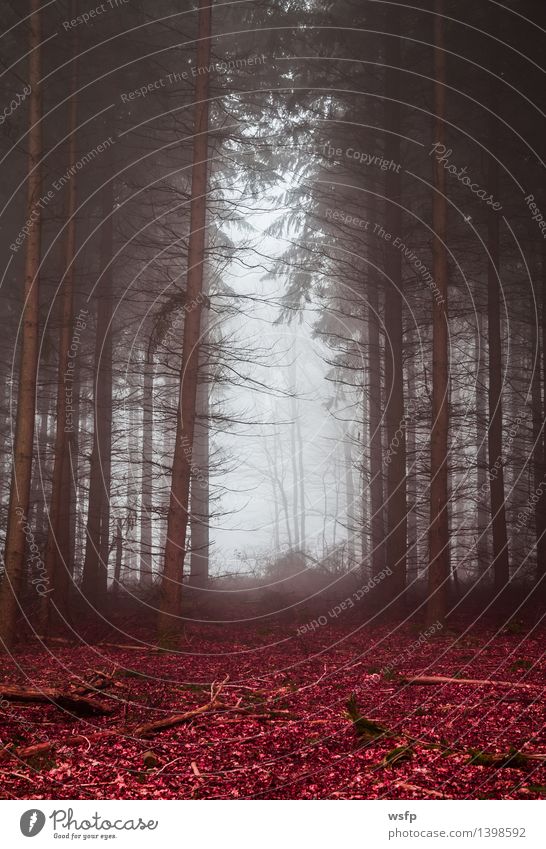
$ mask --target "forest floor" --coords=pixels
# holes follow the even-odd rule
[[[546,741],[544,731],[544,630],[513,623],[501,634],[486,628],[446,630],[424,640],[419,629],[409,627],[343,628],[336,622],[299,637],[295,626],[260,626],[188,625],[178,653],[142,650],[142,644],[116,638],[123,646],[32,642],[0,661],[0,688],[3,692],[0,713],[0,797],[34,799],[258,798],[263,799],[304,799],[537,798],[546,793]],[[419,675],[449,677],[450,682],[408,683],[408,678]],[[139,727],[177,715],[173,727],[147,730]],[[38,695],[28,691],[55,688],[40,703],[27,700]]]

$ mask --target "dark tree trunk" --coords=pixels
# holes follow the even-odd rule
[[[41,247],[41,207],[37,205],[41,195],[42,171],[40,162],[42,154],[41,37],[41,23],[40,0],[31,0],[29,24],[29,83],[31,90],[29,101],[28,164],[26,218],[30,221],[25,247],[24,290],[22,322],[22,340],[17,411],[13,452],[13,466],[5,551],[5,571],[0,591],[0,641],[5,649],[11,649],[16,639],[16,622],[24,576],[24,562],[26,541],[25,528],[28,520],[35,418],[36,386],[39,350],[39,271]]]
[[[489,566],[489,522],[488,497],[489,489],[487,480],[487,370],[484,353],[484,347],[485,339],[482,331],[483,325],[482,313],[478,310],[478,326],[476,338],[476,360],[478,364],[478,371],[476,387],[476,429],[477,451],[477,490],[478,494],[477,507],[477,549],[478,571],[480,575],[484,574]]]
[[[112,326],[113,304],[111,259],[113,255],[113,181],[108,174],[102,194],[102,219],[100,252],[101,266],[100,276],[97,286],[97,314],[93,393],[94,401],[94,423],[93,444],[90,465],[90,478],[85,560],[82,583],[82,593],[92,607],[99,610],[103,609],[106,599],[108,572],[109,530],[109,509],[111,466],[112,392]]]
[[[112,591],[114,596],[118,596],[119,594],[121,578],[121,572],[123,553],[123,545],[122,522],[118,517],[116,524],[115,549],[114,579]]]
[[[541,262],[541,348],[542,376],[542,436],[540,443],[542,448],[541,467],[541,482],[546,488],[546,247],[543,243]],[[537,506],[538,511],[536,528],[537,538],[537,563],[536,584],[541,598],[546,597],[546,492],[543,491]]]
[[[382,405],[381,400],[381,352],[379,326],[379,297],[377,283],[373,280],[369,286],[367,323],[368,337],[369,417],[368,435],[370,455],[370,501],[371,523],[371,557],[372,575],[376,576],[382,571],[385,565],[384,540],[383,458],[381,424]]]
[[[75,174],[66,186],[65,260],[61,293],[56,414],[54,460],[45,565],[51,592],[46,595],[46,614],[45,631],[49,634],[55,625],[62,626],[68,614],[69,569],[70,555],[69,517],[71,504],[69,437],[74,428],[73,418],[67,418],[67,410],[73,406],[75,360],[78,354],[70,351],[74,324],[73,293],[75,244],[77,179]],[[77,40],[73,38],[73,68],[71,82],[71,100],[69,108],[68,135],[68,167],[73,167],[76,162],[77,96]]]
[[[140,584],[145,591],[152,586],[153,580],[152,550],[153,466],[153,398],[154,376],[154,350],[153,341],[151,338],[147,348],[143,372],[143,430],[141,472],[142,476],[139,574]]]
[[[163,573],[158,628],[160,642],[165,646],[177,637],[180,623],[182,578],[187,544],[186,539],[188,518],[199,363],[199,347],[205,252],[205,238],[208,174],[209,82],[209,74],[203,73],[196,76],[190,226],[185,315],[176,438],[174,454]],[[198,33],[196,67],[203,68],[209,66],[211,46],[211,0],[199,0]]]
[[[448,469],[448,440],[449,418],[448,381],[448,268],[446,242],[447,234],[447,208],[445,170],[435,157],[434,163],[433,218],[433,276],[438,290],[433,297],[433,335],[431,461],[428,590],[427,619],[429,625],[437,621],[443,622],[447,611],[447,592],[449,576]],[[434,94],[435,106],[434,143],[445,145],[445,81],[446,77],[444,43],[443,0],[436,0],[434,26],[434,73],[435,79]]]
[[[399,602],[406,584],[407,528],[406,449],[404,419],[403,354],[403,335],[402,260],[400,251],[385,243],[385,268],[387,277],[385,303],[385,382],[387,441],[389,452],[387,475],[387,524],[386,559],[392,574],[388,581],[385,599]],[[400,13],[397,9],[389,12],[389,32],[394,34],[387,38],[386,59],[386,135],[385,158],[400,164],[400,138],[401,128],[400,87],[401,39],[397,35]],[[398,168],[386,172],[386,228],[393,238],[402,236],[401,177]]]
[[[193,452],[193,471],[191,483],[191,551],[189,584],[196,588],[204,588],[208,585],[209,565],[209,495],[209,389],[202,347],[200,359],[200,373],[196,401],[196,417]]]
[[[488,404],[489,410],[488,445],[488,461],[490,482],[491,518],[493,545],[493,570],[495,594],[501,594],[509,582],[509,558],[506,522],[502,428],[503,424],[502,399],[502,358],[500,304],[500,282],[499,219],[497,211],[491,210],[488,213],[488,250],[489,254],[488,269],[488,329],[489,351],[488,367],[489,379]],[[489,157],[488,178],[488,187],[494,197],[498,197],[498,167],[494,155],[496,146],[493,142]]]

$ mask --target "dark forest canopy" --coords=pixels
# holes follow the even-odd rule
[[[377,2],[366,0],[236,0],[229,3],[113,0],[94,5],[82,0],[1,2],[0,115],[2,417],[0,439],[0,639],[7,653],[33,639],[105,641],[125,646],[131,638],[176,651],[191,624],[289,628],[303,641],[333,622],[359,628],[393,622],[442,631],[482,616],[504,628],[520,616],[539,622],[544,610],[546,559],[546,198],[544,175],[544,8],[534,0]],[[222,698],[211,684],[211,710]]]
[[[408,592],[428,593],[431,616],[444,615],[453,601],[478,588],[501,599],[508,582],[537,589],[544,578],[545,485],[543,272],[546,205],[542,174],[541,34],[534,4],[514,3],[491,12],[487,4],[232,3],[201,11],[167,2],[154,6],[130,1],[85,8],[83,3],[32,4],[30,17],[6,2],[2,112],[4,423],[2,505],[8,579],[3,583],[4,639],[12,640],[20,601],[31,619],[67,616],[73,604],[107,610],[107,594],[153,599],[178,619],[186,582],[203,588],[251,570],[255,587],[272,575],[288,599],[325,575],[372,576],[387,566],[391,574],[373,596],[394,614]],[[32,587],[48,585],[40,600]]]

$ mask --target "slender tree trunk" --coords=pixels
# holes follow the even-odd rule
[[[377,576],[385,567],[384,536],[383,459],[381,424],[382,407],[381,402],[381,354],[379,324],[379,298],[377,285],[372,281],[369,288],[368,299],[369,304],[367,322],[368,335],[369,377],[369,402],[368,433],[370,457],[370,491],[372,576]]]
[[[101,263],[100,279],[97,285],[97,317],[94,374],[94,429],[91,459],[88,513],[86,535],[86,549],[82,583],[82,593],[93,608],[103,609],[106,599],[108,571],[109,535],[109,509],[111,466],[112,391],[112,330],[111,326],[113,310],[112,275],[111,261],[113,254],[113,181],[108,174],[102,193],[102,220],[100,253]]]
[[[418,569],[417,536],[418,537],[416,504],[417,500],[417,478],[416,463],[417,459],[416,444],[416,426],[415,421],[408,422],[406,430],[407,448],[407,463],[411,470],[408,476],[408,559],[407,568],[408,580],[411,584],[417,579]],[[416,391],[415,368],[415,360],[413,356],[408,361],[408,396],[414,400],[417,396]]]
[[[45,505],[48,481],[49,480],[50,418],[51,407],[53,406],[53,387],[49,377],[50,368],[48,364],[42,362],[40,368],[42,379],[37,387],[37,399],[35,415],[35,419],[38,423],[35,442],[37,454],[33,459],[33,466],[39,465],[42,471],[40,475],[31,475],[30,513],[29,517],[33,522],[40,535],[45,527]],[[43,485],[40,481],[40,476],[44,481]]]
[[[296,420],[296,437],[298,449],[298,465],[299,487],[300,517],[300,531],[301,549],[305,553],[306,545],[306,518],[305,495],[304,451],[304,447],[302,435],[302,431],[300,417],[298,416]]]
[[[546,246],[543,242],[541,270],[542,277],[541,288],[541,321],[542,331],[541,335],[542,361],[542,396],[543,400],[542,415],[542,460],[541,469],[542,481],[546,482]],[[542,493],[539,503],[539,515],[537,525],[537,565],[536,582],[541,598],[545,596],[546,590],[546,493]]]
[[[72,407],[75,359],[77,352],[70,351],[73,332],[73,288],[76,220],[75,216],[77,179],[75,174],[67,185],[66,192],[65,257],[60,314],[55,448],[48,532],[45,557],[45,565],[51,593],[45,596],[47,604],[45,629],[48,633],[54,626],[56,617],[63,623],[68,611],[69,569],[69,537],[66,532],[69,527],[70,497],[71,487],[66,485],[70,459],[68,455],[69,433],[74,427],[73,419],[69,425],[66,406]],[[73,66],[71,84],[71,99],[69,109],[68,146],[68,167],[73,167],[76,161],[77,93],[77,39],[73,38]]]
[[[348,566],[351,570],[355,565],[356,561],[355,546],[355,519],[354,515],[355,501],[355,495],[353,477],[352,450],[350,439],[350,431],[348,427],[343,434],[345,477],[346,507],[347,541]]]
[[[275,428],[275,446],[276,444],[275,458],[277,455],[277,448],[280,462],[280,473],[276,478],[282,503],[286,529],[288,546],[291,550],[293,545],[288,504],[288,499],[284,485],[283,475],[284,457],[282,440],[280,440],[277,428]],[[275,470],[276,468],[276,459],[275,461]]]
[[[490,485],[492,536],[493,540],[493,569],[495,594],[500,594],[506,587],[509,580],[509,559],[506,521],[502,430],[503,426],[502,397],[502,356],[500,306],[500,281],[499,220],[497,211],[492,210],[488,211],[488,249],[489,253],[488,270],[488,330],[489,352],[488,368],[489,374],[488,404],[489,408],[488,445],[488,458]],[[494,197],[498,197],[498,166],[494,156],[496,145],[494,141],[495,129],[492,125],[492,141],[488,169],[488,186]]]
[[[69,511],[66,530],[68,551],[67,566],[73,581],[76,577],[76,562],[82,563],[79,555],[80,533],[78,518],[79,472],[80,468],[79,447],[81,375],[81,367],[80,358],[78,357],[75,364],[74,373],[74,381],[72,385],[73,429],[67,435],[67,445],[66,462],[63,466],[63,475],[66,482],[62,485],[66,488]],[[86,316],[85,325],[88,326],[88,310],[82,311],[78,314]]]
[[[154,353],[153,342],[151,338],[147,348],[143,372],[143,421],[142,462],[141,520],[140,529],[140,585],[146,591],[152,586],[153,580],[152,548],[153,466],[153,398],[154,376]]]
[[[360,564],[362,576],[369,571],[370,532],[371,518],[370,495],[370,485],[371,477],[369,453],[366,448],[364,433],[369,425],[369,404],[368,389],[363,378],[362,387],[362,433],[361,442],[362,446],[360,476],[361,497],[360,502],[360,522],[361,526],[360,541],[360,551],[361,555]],[[361,343],[364,350],[367,346],[365,337]]]
[[[193,451],[193,470],[191,482],[191,513],[190,517],[191,533],[191,550],[189,582],[192,587],[204,588],[208,585],[209,570],[209,526],[210,522],[209,509],[210,488],[209,483],[209,387],[206,374],[206,364],[204,360],[205,348],[200,348],[200,372],[198,381],[196,401],[196,418]]]
[[[273,458],[267,446],[267,437],[264,438],[263,446],[269,473],[269,477],[271,486],[274,514],[273,539],[273,544],[275,557],[278,557],[280,552],[280,491],[278,498],[277,466],[276,436],[274,432],[273,443]]]
[[[400,251],[385,243],[385,268],[387,277],[385,301],[385,381],[387,440],[390,451],[387,475],[387,521],[386,558],[393,575],[385,581],[385,588],[382,592],[386,601],[396,600],[398,605],[406,584],[407,528],[406,449],[404,421],[402,260]],[[388,131],[386,137],[385,158],[400,164],[400,139],[401,125],[400,94],[401,56],[400,39],[396,34],[387,39],[386,58],[386,124]],[[402,234],[401,175],[397,169],[386,171],[386,228],[393,238]],[[396,33],[400,12],[396,9],[389,11],[389,32]]]
[[[187,532],[199,362],[199,345],[205,252],[205,236],[208,177],[209,73],[201,73],[196,77],[192,183],[185,317],[176,440],[174,454],[163,573],[158,627],[160,643],[167,645],[178,634],[181,609],[181,593]],[[209,65],[211,45],[211,0],[199,0],[198,33],[196,68],[205,68]]]
[[[431,461],[428,594],[427,619],[430,625],[437,620],[443,623],[447,610],[447,592],[449,576],[448,471],[448,437],[449,421],[448,378],[448,268],[446,244],[447,232],[447,211],[445,170],[435,157],[434,163],[433,220],[433,275],[438,290],[433,297],[433,335]],[[440,145],[445,144],[445,82],[446,76],[444,42],[443,0],[436,0],[434,24],[434,67],[435,81],[434,92],[435,106],[434,141]]]
[[[118,596],[119,594],[121,577],[121,571],[123,555],[123,545],[122,522],[119,517],[116,522],[115,553],[114,578],[112,591],[114,596]]]
[[[295,427],[294,410],[292,414],[293,418],[290,428],[290,450],[292,470],[292,516],[294,531],[294,546],[296,551],[301,550],[300,535],[299,512],[299,489],[296,442],[295,435]]]
[[[36,384],[39,350],[39,282],[38,278],[41,244],[41,209],[40,202],[42,179],[41,159],[42,153],[41,51],[41,23],[40,0],[31,0],[29,24],[29,84],[31,88],[29,103],[29,144],[26,217],[30,222],[25,246],[24,295],[22,322],[22,339],[17,412],[13,453],[14,457],[8,516],[5,556],[5,571],[0,593],[0,639],[5,649],[11,649],[16,639],[16,623],[24,574],[25,540],[25,525],[28,521],[35,415]]]
[[[488,512],[487,459],[487,386],[486,366],[483,347],[484,341],[482,312],[478,310],[478,326],[476,342],[476,360],[478,364],[478,373],[476,387],[476,429],[477,451],[477,489],[478,493],[477,510],[477,547],[478,575],[484,574],[489,565],[489,544]]]

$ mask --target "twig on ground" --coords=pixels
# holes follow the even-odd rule
[[[172,715],[163,719],[137,726],[132,732],[133,736],[138,737],[145,737],[150,736],[161,731],[166,730],[188,721],[214,708],[217,704],[219,697],[224,685],[228,681],[229,675],[225,680],[218,685],[209,702],[199,707],[181,714]]]

